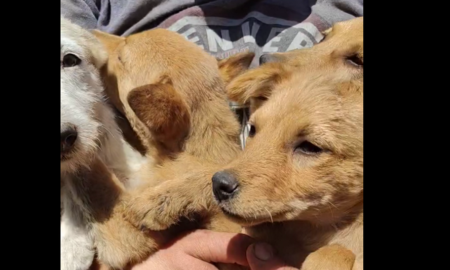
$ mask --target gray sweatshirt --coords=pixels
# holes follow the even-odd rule
[[[328,28],[336,22],[346,20],[363,15],[363,0],[234,0],[61,0],[61,14],[72,21],[88,29],[97,29],[110,33],[124,36],[157,27],[166,28],[181,34],[216,57],[221,59],[242,51],[249,50],[253,51],[256,55],[252,66],[257,66],[260,54],[268,52],[280,52],[309,47],[318,42],[322,37],[320,32]]]

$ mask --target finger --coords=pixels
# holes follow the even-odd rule
[[[238,234],[218,232],[214,232],[206,230],[198,230],[186,236],[179,241],[186,253],[194,257],[207,262],[238,264],[244,266],[248,266],[246,255],[246,251],[249,245],[255,241],[250,237],[243,234]]]
[[[189,260],[189,263],[185,265],[183,265],[181,269],[187,269],[204,270],[218,270],[218,268],[211,264],[200,259],[198,259],[192,258],[190,262]]]
[[[269,245],[264,243],[257,243],[249,246],[246,253],[248,262],[251,270],[297,270],[295,268],[288,266],[275,256],[275,252],[273,248]]]
[[[163,251],[162,253],[156,253],[155,256],[151,256],[144,262],[140,264],[133,266],[130,270],[146,270],[159,269],[182,270],[188,269],[203,270],[219,270],[215,266],[209,263],[205,262],[186,254],[182,253],[177,254],[172,251],[167,252]]]

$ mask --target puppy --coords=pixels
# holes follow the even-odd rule
[[[182,222],[163,231],[142,230],[144,226],[134,226],[124,219],[135,220],[137,215],[129,214],[130,209],[147,210],[145,203],[147,199],[161,201],[170,194],[161,193],[154,186],[162,182],[171,182],[167,187],[198,178],[209,179],[220,164],[227,162],[239,152],[239,125],[227,104],[222,75],[232,79],[249,66],[254,54],[243,54],[219,63],[211,56],[175,33],[164,30],[153,30],[123,38],[99,32],[95,33],[109,53],[109,59],[95,62],[94,53],[106,55],[92,36],[80,28],[63,20],[62,29],[62,58],[71,53],[79,59],[62,65],[62,96],[66,95],[67,101],[62,101],[63,126],[72,126],[78,133],[74,144],[65,134],[62,143],[62,172],[64,212],[62,219],[62,269],[88,269],[95,252],[101,264],[110,268],[119,269],[138,263],[183,232],[198,228],[219,228],[226,231],[240,231],[240,226],[225,219],[216,204],[209,204],[193,214],[201,216],[193,222]],[[144,150],[145,165],[136,171],[141,181],[148,183],[147,189],[138,188],[132,192],[133,169],[130,176],[129,167],[142,160],[128,157],[129,148],[124,158],[119,151],[111,152],[123,143],[112,113],[102,98],[102,89],[97,70],[102,66],[107,98],[126,119],[117,119],[128,142],[132,144],[135,150]],[[88,97],[75,97],[73,102],[91,100],[96,102],[74,106],[70,102],[71,93],[79,91]],[[81,117],[83,112],[86,116],[86,123],[77,122],[69,117]],[[91,140],[86,140],[85,129],[91,130]],[[158,208],[149,213],[148,218],[162,210]],[[148,223],[156,224],[160,221],[147,218]],[[212,220],[211,211],[221,216]],[[204,166],[210,163],[213,169],[206,170]],[[173,208],[178,210],[178,203],[174,201]],[[88,108],[79,112],[75,108]],[[180,217],[173,217],[176,222],[180,221]],[[72,44],[73,48],[67,49],[67,44]],[[169,205],[165,211],[171,212]],[[153,196],[146,196],[147,191]],[[129,205],[143,207],[133,208]]]
[[[242,103],[250,102],[252,113],[249,126],[249,141],[244,152],[216,172],[211,181],[205,182],[201,179],[166,189],[157,189],[162,194],[166,194],[164,202],[176,201],[179,211],[175,213],[160,211],[156,225],[146,220],[133,222],[157,229],[172,223],[178,214],[188,214],[183,210],[188,208],[190,212],[201,211],[204,205],[215,199],[222,211],[229,219],[244,226],[246,233],[260,240],[269,242],[279,251],[279,255],[289,264],[300,269],[362,269],[363,247],[363,50],[363,19],[359,18],[347,22],[339,23],[325,33],[326,37],[321,43],[311,48],[263,57],[264,64],[259,68],[245,72],[231,81],[226,90],[231,100]],[[152,199],[146,202],[145,209],[161,209],[162,201]],[[199,192],[203,193],[201,202]]]
[[[203,213],[208,222],[200,222],[208,228],[229,231],[240,231],[240,227],[229,222],[221,223],[219,218],[210,219],[214,210],[220,214],[216,205],[199,197],[202,210],[193,212],[188,206],[183,208],[184,214],[178,213],[184,202],[175,199],[167,201],[172,191],[183,187],[184,183],[200,181],[207,184],[214,171],[235,157],[239,152],[239,123],[228,106],[225,93],[224,84],[247,69],[253,59],[254,53],[242,53],[224,60],[218,61],[196,46],[177,34],[163,29],[155,29],[123,38],[97,31],[94,32],[108,49],[109,61],[103,72],[108,93],[118,110],[125,115],[140,141],[145,146],[148,156],[154,157],[154,163],[150,163],[146,170],[147,176],[151,183],[130,195],[129,205],[126,216],[137,228],[148,228],[154,230],[163,230],[178,222],[180,217]],[[158,219],[161,211],[175,214],[168,223]],[[149,201],[158,202],[158,207],[147,208]],[[181,191],[189,195],[192,190]]]
[[[263,60],[263,65],[240,76],[231,82],[227,90],[230,98],[238,102],[251,102],[252,114],[249,123],[249,136],[246,148],[242,155],[213,176],[212,183],[214,196],[222,210],[229,218],[243,225],[246,233],[274,245],[286,262],[302,269],[324,269],[323,262],[331,259],[332,269],[362,269],[363,245],[363,18],[358,18],[350,21],[339,23],[325,33],[325,40],[309,49],[271,55]],[[341,245],[342,262],[349,262],[338,264],[339,256],[318,256],[330,245]],[[349,261],[349,249],[356,257]]]
[[[99,70],[107,61],[107,54],[102,45],[92,34],[61,17],[61,204],[62,208],[61,227],[61,269],[88,269],[93,259],[95,252],[95,236],[93,224],[101,216],[107,216],[107,211],[115,202],[125,186],[131,185],[129,178],[136,179],[135,171],[131,165],[135,166],[139,160],[139,156],[133,161],[134,150],[123,141],[120,131],[114,119],[114,114],[105,97]]]

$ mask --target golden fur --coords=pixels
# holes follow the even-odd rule
[[[239,184],[238,191],[229,199],[218,204],[230,219],[245,226],[245,232],[258,239],[273,244],[282,258],[291,265],[303,269],[331,269],[362,269],[363,247],[363,55],[363,18],[358,18],[350,21],[339,23],[327,32],[325,40],[312,48],[273,55],[272,60],[258,68],[247,72],[230,81],[227,87],[228,97],[238,102],[251,102],[252,115],[250,120],[255,132],[251,137],[244,152],[228,164],[217,170],[233,176]],[[177,180],[164,182],[153,189],[147,189],[142,196],[136,196],[129,206],[128,218],[133,224],[156,230],[166,228],[177,221],[180,215],[187,216],[208,208],[213,209],[211,181],[207,179],[213,166],[192,173],[182,174],[180,178],[172,178],[173,172],[168,178]],[[198,167],[190,160],[180,170],[191,171],[190,166]],[[221,162],[231,161],[224,158]]]
[[[252,113],[249,123],[253,129],[244,152],[222,170],[234,176],[239,183],[238,190],[230,200],[220,202],[221,207],[231,219],[245,226],[245,231],[250,235],[273,244],[283,259],[293,266],[303,269],[327,269],[322,264],[330,262],[334,269],[362,269],[363,245],[363,51],[363,17],[340,23],[329,30],[321,43],[309,49],[272,55],[271,61],[238,77],[229,84],[227,90],[230,98],[239,102],[251,101]],[[343,256],[324,256],[319,261],[316,251],[324,254],[324,248],[331,244],[339,244]],[[354,253],[354,260],[349,260],[348,249]]]
[[[102,202],[97,206],[103,214],[108,213],[107,218],[100,218],[96,224],[98,260],[106,267],[124,268],[126,264],[138,263],[182,232],[195,228],[202,227],[219,230],[239,232],[241,227],[225,218],[216,205],[210,199],[199,197],[196,205],[202,207],[193,209],[186,207],[182,198],[166,201],[172,196],[170,192],[184,186],[191,181],[205,183],[205,189],[209,188],[208,181],[215,170],[232,159],[240,152],[239,141],[239,125],[227,103],[223,78],[227,82],[248,68],[254,54],[241,54],[219,62],[198,47],[177,34],[166,30],[156,29],[129,36],[124,38],[96,31],[94,33],[104,45],[109,55],[109,60],[102,72],[108,97],[117,109],[127,119],[119,119],[126,139],[149,159],[142,169],[142,177],[148,184],[133,190],[121,193],[119,201],[109,207]],[[170,216],[170,221],[157,219],[162,211]],[[179,220],[184,216],[199,218],[192,222]],[[157,207],[148,209],[149,202],[158,203]],[[109,190],[102,189],[105,194],[109,194]],[[136,226],[131,225],[123,216],[124,216]],[[144,230],[146,226],[154,231]],[[175,226],[170,226],[177,222],[182,222]]]

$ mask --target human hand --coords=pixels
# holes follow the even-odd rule
[[[249,266],[251,270],[298,270],[298,268],[291,267],[286,265],[282,260],[275,256],[275,252],[273,248],[269,245],[264,243],[256,243],[252,244],[247,248],[246,255]]]
[[[171,245],[161,249],[142,263],[133,267],[132,270],[151,270],[155,269],[176,270],[196,269],[197,270],[218,270],[212,263],[236,264],[248,267],[246,255],[246,250],[254,241],[251,237],[241,234],[226,233],[203,230],[197,230],[179,239]]]

